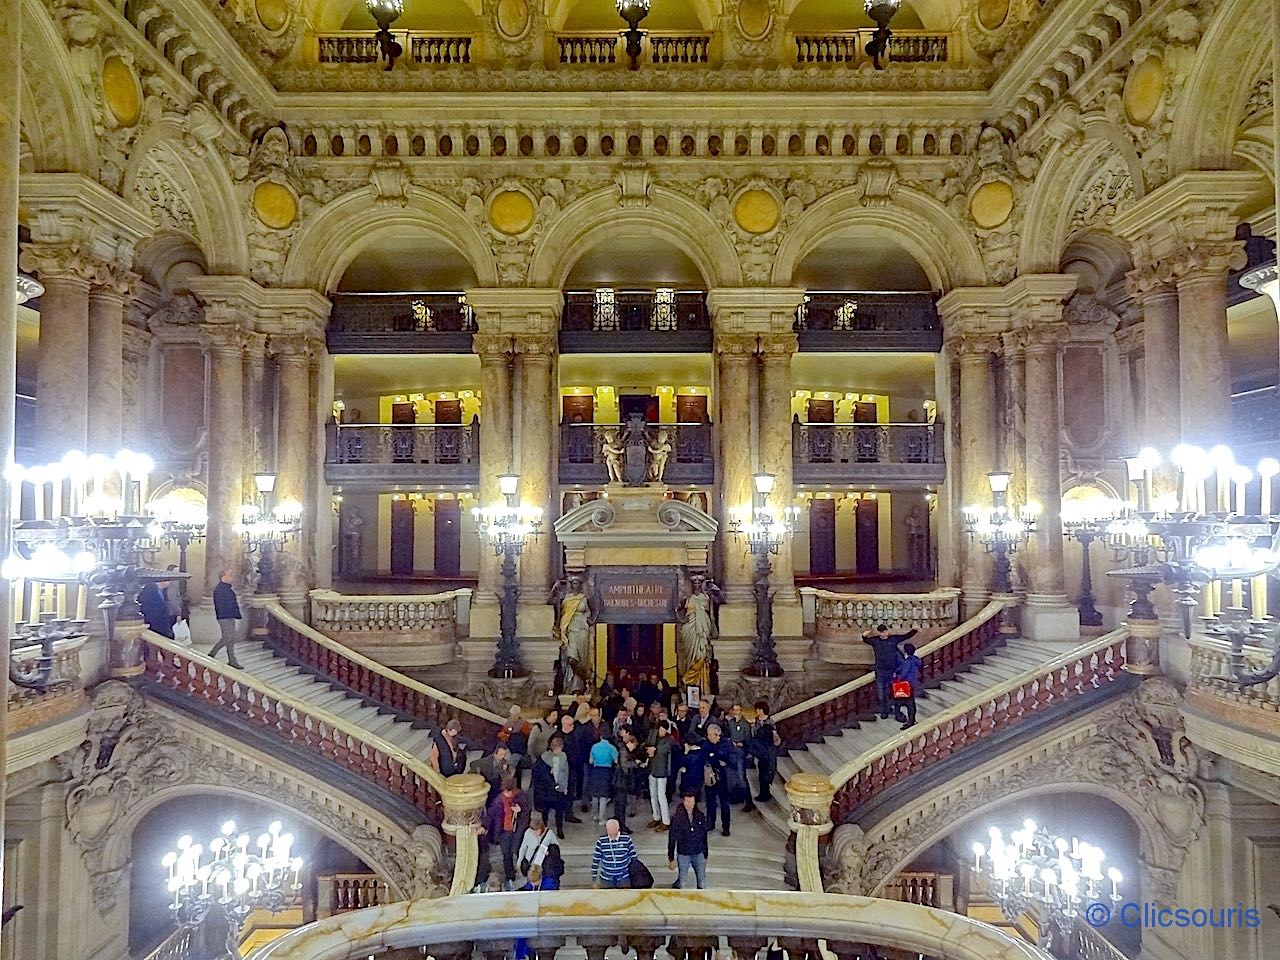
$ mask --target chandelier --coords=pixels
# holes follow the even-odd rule
[[[1048,947],[1055,928],[1065,936],[1072,932],[1082,909],[1104,897],[1104,874],[1101,867],[1107,856],[1101,849],[1074,838],[1070,841],[1052,835],[1029,818],[1006,842],[1000,829],[992,826],[988,831],[989,844],[973,843],[974,871],[986,881],[987,890],[1010,923],[1029,913],[1036,921],[1039,947]],[[1105,896],[1114,903],[1121,901],[1119,886],[1122,880],[1121,872],[1113,867],[1106,871],[1105,879],[1110,881],[1110,892]]]
[[[235,821],[226,821],[221,828],[220,835],[210,842],[207,850],[184,835],[177,840],[176,849],[166,854],[160,864],[168,870],[167,890],[174,897],[169,905],[174,922],[184,929],[199,928],[216,908],[226,925],[225,957],[239,957],[239,936],[245,920],[255,908],[278,912],[301,891],[300,872],[304,861],[299,857],[291,857],[293,834],[281,833],[281,822],[273,822],[252,848],[249,834],[238,834]]]
[[[1007,494],[1012,475],[1006,471],[993,471],[987,474],[993,503],[988,507],[973,505],[962,508],[966,534],[984,547],[985,551],[994,556],[992,589],[995,594],[1009,594],[1012,590],[1010,558],[1035,530],[1039,511],[1038,507],[1030,504],[1012,510],[1007,504]]]

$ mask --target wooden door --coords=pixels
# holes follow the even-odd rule
[[[619,396],[620,421],[625,424],[634,413],[643,416],[647,423],[656,423],[659,419],[658,397],[650,395],[639,395],[625,394]]]
[[[878,422],[878,411],[877,404],[873,401],[856,401],[853,405],[853,421],[856,423],[874,423]]]
[[[588,394],[586,395],[567,395],[562,397],[562,422],[567,424],[582,423],[591,424],[594,419],[594,395]]]
[[[702,395],[677,394],[675,408],[677,422],[684,424],[703,424],[709,422],[708,409],[708,396]]]
[[[830,574],[836,571],[836,501],[832,499],[815,499],[809,502],[809,573],[814,574]]]
[[[459,500],[434,500],[434,571],[437,576],[446,577],[457,577],[460,572],[461,517]]]
[[[662,624],[610,624],[608,630],[608,668],[616,677],[624,670],[633,681],[643,671],[651,676],[662,671]]]
[[[857,502],[855,517],[855,544],[856,572],[860,574],[871,574],[879,572],[878,504],[876,500],[863,498]]]
[[[414,507],[412,502],[407,500],[391,500],[391,534],[390,553],[391,573],[397,575],[408,575],[414,573]]]
[[[461,424],[461,400],[434,400],[434,419],[437,424]]]

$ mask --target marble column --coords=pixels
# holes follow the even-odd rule
[[[1179,441],[1181,432],[1180,363],[1178,300],[1176,291],[1171,285],[1157,284],[1142,291],[1144,370],[1144,428],[1140,446],[1152,446],[1166,456]]]
[[[240,587],[243,555],[241,538],[235,529],[243,500],[242,457],[244,446],[244,404],[243,333],[237,326],[206,326],[203,331],[210,361],[207,509],[208,519],[205,547],[206,561],[206,595],[210,597],[223,568],[232,568]]]
[[[19,154],[20,138],[19,105],[21,101],[20,72],[23,58],[20,43],[22,4],[19,0],[0,0],[0,163],[0,276],[8,278],[17,275]],[[6,281],[0,288],[0,457],[7,463],[13,459],[16,385],[17,299],[14,282]],[[10,482],[0,474],[0,556],[9,557],[12,537]],[[0,711],[0,810],[6,810],[5,797],[6,711]],[[11,625],[10,592],[7,581],[0,581],[0,622]],[[8,663],[11,630],[5,629],[0,637],[0,652]],[[7,704],[7,674],[0,681],[1,700]],[[3,875],[3,857],[0,857],[0,887],[8,889],[11,885]],[[0,851],[5,848],[4,818],[0,816]]]
[[[124,361],[124,304],[128,288],[127,277],[113,273],[103,283],[93,286],[89,294],[88,309],[88,365],[91,372],[87,385],[87,450],[112,456],[122,448]]]
[[[557,352],[554,336],[536,335],[515,337],[515,349],[519,360],[521,377],[521,440],[519,501],[526,506],[543,508],[543,534],[526,544],[520,560],[519,580],[522,604],[542,604],[547,600],[554,537],[550,527],[559,514],[552,497],[558,486],[554,480],[553,462],[557,461],[552,396],[555,385],[552,367]]]
[[[1059,377],[1059,354],[1067,333],[1065,325],[1055,324],[1027,329],[1026,349],[1026,470],[1027,502],[1039,506],[1036,530],[1028,545],[1029,605],[1038,602],[1066,603],[1064,580],[1064,547],[1061,517],[1061,482],[1060,449],[1061,419]]]
[[[732,510],[751,507],[753,492],[753,466],[751,446],[751,371],[756,343],[755,335],[717,335],[715,345],[717,369],[716,375],[719,495],[720,499],[719,519],[721,531],[718,541],[722,556],[722,587],[729,601],[749,602],[752,597],[752,559],[744,539],[736,539],[726,532]]]
[[[1029,484],[1027,476],[1026,455],[1029,421],[1026,415],[1027,387],[1026,352],[1025,336],[1020,330],[1001,334],[1005,388],[1005,403],[1001,419],[1000,442],[1001,452],[997,459],[1002,467],[1010,472],[1011,478],[1007,499],[1010,506],[1017,507],[1027,504],[1029,497]],[[1014,556],[1011,573],[1015,593],[1026,589],[1027,576],[1023,557]]]
[[[277,434],[276,467],[277,477],[274,499],[276,505],[292,502],[307,504],[310,485],[311,439],[310,425],[312,410],[310,384],[311,343],[304,335],[272,336],[269,346],[277,364]],[[287,556],[281,581],[281,598],[287,607],[301,606],[310,583],[310,574],[305,561],[309,551],[308,529],[319,517],[304,517],[301,531],[286,549]],[[327,504],[309,504],[312,514],[324,509],[327,522]]]
[[[31,244],[24,247],[21,257],[23,269],[34,270],[46,288],[41,300],[39,345],[36,376],[36,428],[38,456],[43,463],[57,460],[70,450],[85,450],[88,438],[89,327],[89,296],[91,285],[97,277],[97,267],[74,248],[49,244]]]
[[[992,356],[999,345],[998,338],[991,336],[964,336],[953,341],[960,367],[960,455],[961,505],[988,506],[992,501],[987,474],[1003,465],[996,463],[992,397],[993,393]],[[962,589],[967,608],[973,609],[985,602],[990,592],[990,561],[981,545],[965,538]]]
[[[1181,275],[1177,282],[1179,349],[1178,361],[1182,436],[1185,441],[1205,446],[1230,442],[1232,427],[1230,361],[1227,327],[1226,281],[1228,269],[1245,265],[1245,256],[1239,241],[1199,244],[1194,247],[1194,264]]]
[[[769,502],[777,511],[791,506],[793,498],[792,479],[792,387],[791,363],[798,346],[795,333],[771,333],[760,337],[760,404],[759,453],[761,470],[775,475],[775,486]],[[795,590],[791,539],[785,539],[773,561],[771,580],[775,593],[775,603],[794,603],[799,600]]]
[[[481,408],[479,445],[479,504],[489,506],[501,501],[498,477],[512,471],[511,400],[511,337],[497,334],[476,334],[473,339],[473,349],[480,356],[481,372]],[[487,544],[481,547],[475,604],[483,606],[495,604],[501,587],[498,558]]]
[[[121,446],[131,449],[140,449],[144,448],[146,392],[145,384],[147,379],[151,334],[142,328],[126,323],[122,330],[122,358],[121,407],[122,411],[121,434]]]

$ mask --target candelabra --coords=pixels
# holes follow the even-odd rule
[[[1095,541],[1106,537],[1112,525],[1123,512],[1124,505],[1111,498],[1101,498],[1087,501],[1063,499],[1061,514],[1064,536],[1076,540],[1082,547],[1081,592],[1077,606],[1080,625],[1084,627],[1100,627],[1103,623],[1102,614],[1096,608],[1092,585],[1091,548]]]
[[[375,35],[379,48],[379,57],[384,63],[384,69],[388,71],[392,70],[396,61],[404,52],[403,47],[394,37],[390,30],[391,24],[403,14],[403,0],[366,0],[366,6],[379,28]]]
[[[621,32],[626,42],[626,52],[629,59],[629,69],[634,70],[638,69],[639,58],[642,51],[641,44],[644,32],[639,29],[640,22],[649,14],[651,5],[650,0],[617,0],[617,9],[620,15],[628,23],[628,29]]]
[[[1276,533],[1277,517],[1272,514],[1272,480],[1280,471],[1280,463],[1267,458],[1258,465],[1259,511],[1250,512],[1248,491],[1255,472],[1236,463],[1230,449],[1219,445],[1207,452],[1184,443],[1173,449],[1165,475],[1173,480],[1173,492],[1155,493],[1154,482],[1164,461],[1158,452],[1148,448],[1126,461],[1130,480],[1135,489],[1136,508],[1127,506],[1108,528],[1108,541],[1117,560],[1135,563],[1135,567],[1111,573],[1128,577],[1135,592],[1143,591],[1139,581],[1147,581],[1146,594],[1159,582],[1169,584],[1181,613],[1184,636],[1191,637],[1192,613],[1201,603],[1201,592],[1207,593],[1203,616],[1210,621],[1221,611],[1213,598],[1221,580],[1232,581],[1232,607],[1243,607],[1243,581],[1253,581],[1255,619],[1265,618],[1265,577],[1280,567],[1280,538]],[[1144,619],[1155,618],[1153,609]]]
[[[1103,898],[1103,863],[1106,858],[1102,850],[1073,838],[1071,842],[1051,835],[1032,820],[1025,820],[1021,830],[1012,833],[1007,844],[999,828],[991,827],[988,832],[990,843],[986,846],[979,842],[973,843],[974,871],[985,879],[989,895],[996,901],[1005,917],[1013,923],[1028,912],[1033,915],[1038,933],[1037,947],[1049,948],[1055,928],[1066,938],[1072,933],[1082,908]],[[1113,904],[1120,902],[1119,886],[1123,878],[1117,869],[1111,867],[1105,874],[1112,888],[1106,896]]]
[[[747,676],[764,677],[780,676],[785,672],[778,661],[773,631],[772,592],[769,585],[772,568],[771,557],[779,552],[781,545],[793,535],[799,515],[798,507],[788,506],[776,513],[767,503],[774,489],[776,479],[773,474],[761,473],[754,477],[755,500],[750,508],[740,508],[730,513],[729,531],[736,540],[745,536],[749,550],[754,560],[753,575],[753,591],[756,608],[756,632],[751,661],[744,671]]]
[[[900,8],[901,0],[864,0],[864,8],[869,17],[876,23],[877,27],[871,39],[865,46],[866,53],[872,57],[874,69],[883,69],[884,65],[883,59],[888,57],[888,46],[892,33],[889,24]]]
[[[299,857],[290,857],[293,835],[281,832],[281,824],[277,820],[257,840],[257,853],[250,852],[250,835],[238,834],[234,821],[227,821],[208,847],[209,860],[204,859],[206,850],[189,836],[179,837],[175,850],[166,854],[160,863],[169,873],[166,888],[173,898],[169,906],[174,922],[184,928],[194,930],[200,928],[216,907],[226,926],[223,958],[239,958],[239,933],[246,918],[256,908],[278,913],[290,899],[301,891],[300,872],[304,861]],[[220,886],[221,896],[215,894]]]
[[[191,543],[203,540],[206,534],[208,516],[202,505],[171,493],[149,505],[154,519],[148,530],[151,540],[157,544],[162,542],[175,544],[179,552],[178,572],[184,574],[188,573],[188,551]],[[187,586],[186,578],[180,578],[180,591],[185,601]]]
[[[257,555],[257,594],[273,594],[278,589],[276,556],[301,530],[302,504],[292,500],[273,506],[272,501],[277,475],[269,472],[258,472],[254,476],[258,500],[241,505],[241,521],[236,527],[242,536],[246,551],[251,556]]]
[[[991,591],[996,594],[1007,594],[1012,591],[1011,574],[1011,556],[1025,543],[1035,529],[1038,512],[1036,507],[1028,505],[1013,511],[1007,505],[1007,492],[1011,475],[1004,471],[988,472],[988,480],[993,499],[992,506],[985,508],[973,504],[963,509],[966,533],[973,540],[983,545],[986,551],[994,557]]]
[[[517,561],[528,539],[539,537],[542,518],[542,509],[520,506],[515,502],[520,478],[512,475],[499,476],[499,487],[505,501],[501,504],[485,508],[475,507],[472,511],[478,535],[490,545],[496,555],[502,558],[500,569],[504,581],[500,602],[500,637],[494,663],[488,673],[493,678],[510,678],[527,676],[529,672],[522,663],[517,632]]]
[[[31,619],[25,620],[21,609],[14,609],[16,622],[10,639],[13,651],[38,645],[41,651],[28,668],[22,668],[11,658],[9,664],[9,679],[14,686],[43,693],[70,680],[55,678],[56,660],[54,646],[57,642],[85,635],[86,622],[81,611],[77,620],[62,615],[63,611],[40,612],[39,597],[33,599]],[[54,589],[70,584],[79,584],[81,576],[92,569],[96,562],[93,556],[83,551],[74,555],[68,554],[53,543],[45,542],[35,546],[29,559],[18,550],[0,565],[0,576],[11,583],[23,582],[24,588],[34,592],[48,586]]]

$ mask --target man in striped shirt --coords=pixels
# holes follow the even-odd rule
[[[609,819],[606,824],[606,833],[597,839],[594,849],[591,868],[593,886],[597,888],[627,888],[630,884],[630,864],[637,854],[631,835],[622,833],[618,819]]]

